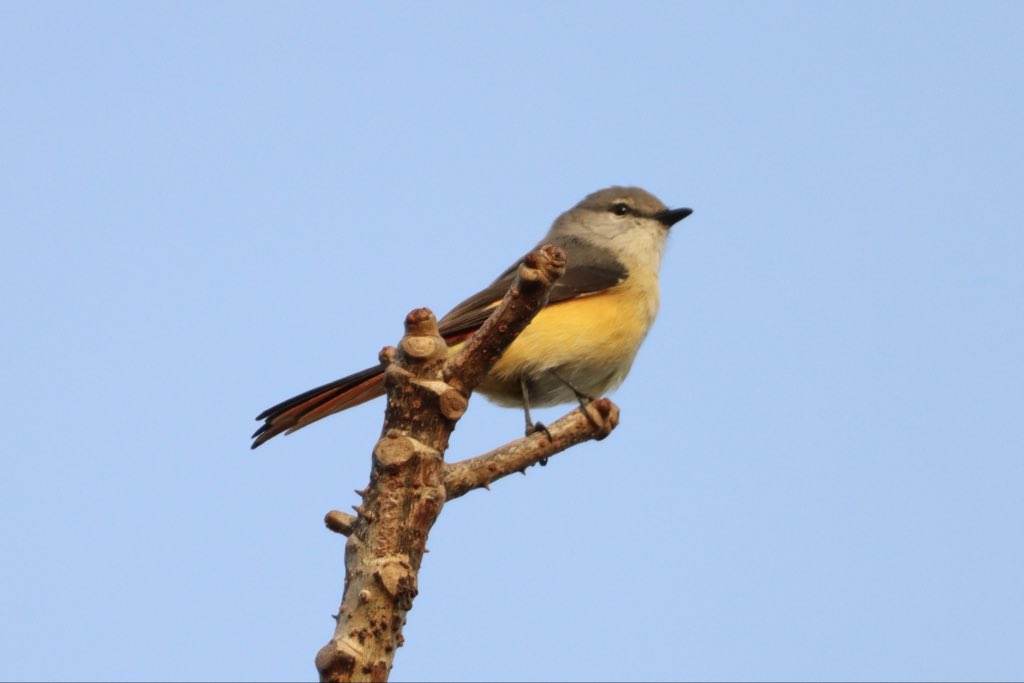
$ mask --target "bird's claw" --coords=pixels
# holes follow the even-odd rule
[[[528,437],[534,434],[541,432],[545,434],[549,441],[553,441],[553,437],[547,427],[543,423],[534,421],[526,431],[526,436]],[[538,463],[542,466],[546,466],[548,461],[547,457],[539,459]]]

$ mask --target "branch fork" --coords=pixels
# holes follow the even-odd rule
[[[387,680],[396,649],[402,645],[402,629],[417,592],[417,579],[429,532],[445,503],[537,463],[582,441],[605,438],[618,424],[619,410],[609,399],[598,399],[548,425],[548,433],[520,438],[490,452],[451,465],[442,461],[452,430],[467,408],[471,393],[514,340],[547,302],[551,287],[564,272],[566,259],[562,249],[549,245],[529,254],[519,267],[517,280],[482,328],[450,357],[433,313],[423,307],[407,314],[404,335],[397,348],[388,346],[379,354],[385,368],[387,403],[383,433],[374,448],[370,481],[352,515],[332,509],[324,518],[327,528],[348,537],[345,553],[346,581],[334,636],[317,654],[316,664],[322,681]]]

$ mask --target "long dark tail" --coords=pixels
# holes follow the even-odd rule
[[[254,440],[250,448],[254,449],[279,433],[290,433],[329,415],[365,402],[384,394],[383,377],[384,365],[377,365],[295,396],[264,411],[256,419],[266,421],[253,435]]]

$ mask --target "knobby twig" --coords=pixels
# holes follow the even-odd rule
[[[493,481],[517,472],[525,473],[525,469],[576,444],[589,440],[601,440],[618,425],[619,410],[609,399],[603,398],[591,402],[586,408],[590,416],[577,409],[546,427],[548,434],[540,432],[516,440],[482,455],[456,463],[444,465],[444,484],[448,501],[479,488],[488,488]]]
[[[468,406],[468,397],[498,359],[546,303],[552,285],[565,270],[565,253],[549,244],[528,255],[519,268],[517,280],[485,325],[450,358],[432,313],[427,309],[415,309],[406,318],[405,333],[397,349],[388,346],[381,353],[388,399],[382,436],[374,448],[369,486],[358,492],[363,502],[355,507],[356,516],[333,510],[324,518],[328,528],[348,537],[345,554],[346,581],[333,638],[317,653],[316,664],[322,681],[387,680],[396,649],[403,644],[402,629],[417,592],[417,579],[429,532],[445,502],[529,466],[584,440],[605,438],[618,423],[618,409],[605,398],[587,405],[588,416],[578,409],[547,427],[551,436],[539,433],[462,462],[446,465],[442,460],[453,428]]]

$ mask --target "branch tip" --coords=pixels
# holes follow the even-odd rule
[[[326,527],[330,530],[345,536],[349,536],[352,532],[356,517],[337,510],[332,510],[325,514],[324,520]]]
[[[538,250],[529,253],[524,259],[518,272],[521,283],[535,283],[541,286],[550,286],[564,273],[567,259],[564,249],[546,243]]]
[[[436,319],[430,308],[422,307],[410,311],[405,320],[405,326],[406,334],[412,336],[430,335],[432,331],[436,335]]]
[[[395,347],[389,345],[382,348],[378,355],[379,362],[387,366],[394,362],[397,351]]]

